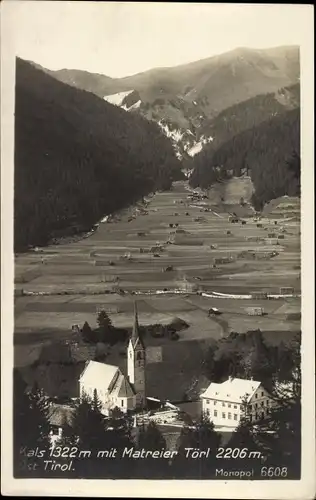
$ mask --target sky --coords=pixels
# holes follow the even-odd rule
[[[122,77],[144,71],[154,67],[174,66],[205,58],[231,50],[237,47],[265,48],[283,45],[300,45],[304,32],[304,25],[299,15],[304,9],[305,5],[216,4],[180,3],[154,3],[88,2],[14,1],[14,20],[10,38],[17,56],[31,60],[53,70],[65,68],[78,69],[105,74],[112,77]]]

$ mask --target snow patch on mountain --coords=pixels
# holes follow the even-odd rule
[[[162,121],[158,121],[158,124],[167,137],[171,138],[174,141],[178,143],[178,142],[182,140],[184,133],[179,129],[170,129],[166,123],[165,125]]]
[[[198,143],[193,132],[188,128],[187,130],[171,126],[163,120],[156,121],[164,134],[171,140],[176,156],[180,160],[182,160],[186,154],[192,157],[199,153],[202,150],[203,146],[214,139],[210,137],[201,136]],[[130,89],[129,91],[121,92],[105,96],[102,98],[111,104],[119,107],[128,112],[138,110],[141,106],[142,102],[137,92],[135,98],[131,97],[127,99],[126,98],[135,91]]]
[[[203,148],[204,145],[209,143],[213,141],[213,137],[210,136],[210,137],[201,136],[201,137],[200,141],[196,142],[191,148],[187,150],[187,153],[192,157],[199,153],[200,153]]]
[[[118,93],[105,96],[102,98],[111,104],[118,106],[121,106],[124,99],[135,90],[128,90],[130,91],[120,92]]]
[[[194,156],[202,150],[203,146],[202,141],[198,142],[192,147],[188,150],[188,154],[192,157]]]

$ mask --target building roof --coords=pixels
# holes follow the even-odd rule
[[[56,404],[52,403],[49,407],[48,412],[48,421],[50,425],[61,427],[65,425],[72,426],[74,417],[76,411],[74,407],[67,405]]]
[[[84,371],[82,372],[79,380],[87,385],[92,385],[94,386],[96,382],[98,382],[103,385],[107,389],[110,385],[113,379],[119,370],[120,369],[116,366],[89,360],[86,364]]]
[[[123,376],[118,394],[119,397],[130,397],[134,396],[134,392],[129,382],[125,376]]]
[[[220,383],[211,383],[204,393],[200,394],[202,398],[208,398],[231,402],[237,402],[239,403],[243,401],[246,396],[246,401],[250,401],[254,393],[258,388],[261,384],[261,382],[247,379],[233,378],[231,377],[224,382]]]
[[[127,378],[119,371],[119,373],[117,377],[114,382],[114,384],[111,389],[111,396],[115,397],[128,398],[133,397],[135,394],[132,387],[129,382]]]

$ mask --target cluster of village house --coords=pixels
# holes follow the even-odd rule
[[[146,350],[139,333],[139,327],[137,311],[135,307],[135,315],[133,328],[127,349],[127,376],[116,366],[92,360],[88,361],[79,379],[80,396],[86,395],[92,398],[97,394],[98,398],[102,405],[102,413],[107,417],[111,409],[118,408],[123,412],[145,409],[147,397],[152,399],[146,392],[145,370],[146,366]],[[202,412],[214,423],[215,427],[236,428],[242,417],[246,416],[250,421],[254,422],[268,414],[273,403],[272,399],[259,381],[229,377],[226,381],[219,383],[211,383],[200,396],[202,404]],[[58,413],[55,408],[51,415],[52,434],[60,436],[62,432],[62,428],[59,422],[53,419]],[[175,406],[170,404],[174,413]]]

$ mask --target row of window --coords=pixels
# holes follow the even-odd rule
[[[249,408],[250,410],[254,408],[256,409],[261,406],[262,407],[264,407],[266,402],[266,404],[268,407],[270,403],[268,399],[266,400],[261,401],[260,406],[259,403],[254,403],[254,405],[249,405]]]
[[[239,405],[232,405],[231,403],[227,403],[228,408],[231,408],[233,406],[234,409],[237,409]],[[215,400],[214,400],[213,401],[214,406],[219,402]],[[225,407],[226,405],[226,403],[224,402],[222,402],[222,406]],[[210,404],[210,400],[206,400],[206,404]]]
[[[264,418],[265,414],[265,412],[264,411],[259,414],[260,413],[256,413],[254,416],[250,415],[249,416],[250,421],[255,420],[259,420],[260,418]],[[233,417],[234,420],[238,420],[238,415],[236,414],[231,415],[233,414],[229,412],[228,411],[227,417],[230,421]],[[226,419],[226,413],[222,412],[221,417],[222,419]],[[217,417],[218,415],[218,411],[216,410],[214,410],[214,417]],[[210,410],[207,410],[207,415],[211,416],[211,414]],[[269,413],[269,409],[268,408],[267,413]]]
[[[233,406],[234,409],[237,409],[239,405],[233,405],[230,403],[221,402],[223,408],[224,407],[227,405],[228,408],[230,408]],[[261,406],[264,406],[265,402],[266,401],[266,404],[269,405],[269,400],[267,399],[268,400],[262,401],[261,402]],[[217,405],[218,401],[214,400],[213,401],[214,406]],[[210,400],[206,400],[206,404],[210,404]],[[257,408],[258,403],[255,403],[254,406],[254,408]],[[249,409],[253,408],[252,407],[252,405],[249,405]],[[264,392],[262,392],[261,395],[264,396]],[[255,396],[257,399],[257,394]]]
[[[261,414],[257,413],[254,415],[249,415],[248,417],[250,421],[255,420],[259,420],[261,418],[265,418],[266,413],[267,415],[269,414],[271,410],[268,408],[265,414],[265,411],[260,412],[260,413]]]
[[[261,397],[265,396],[264,395],[264,391],[261,391]],[[256,393],[255,396],[256,400],[258,397],[258,393]]]
[[[228,420],[229,419],[232,419],[232,413],[229,412],[227,415]],[[234,420],[238,420],[238,416],[237,414],[233,414],[233,416]],[[216,410],[214,410],[214,417],[217,417],[218,415],[218,411]],[[222,413],[221,415],[224,420],[226,417],[226,413]],[[210,410],[207,410],[207,414],[210,415],[211,415],[211,414]]]

